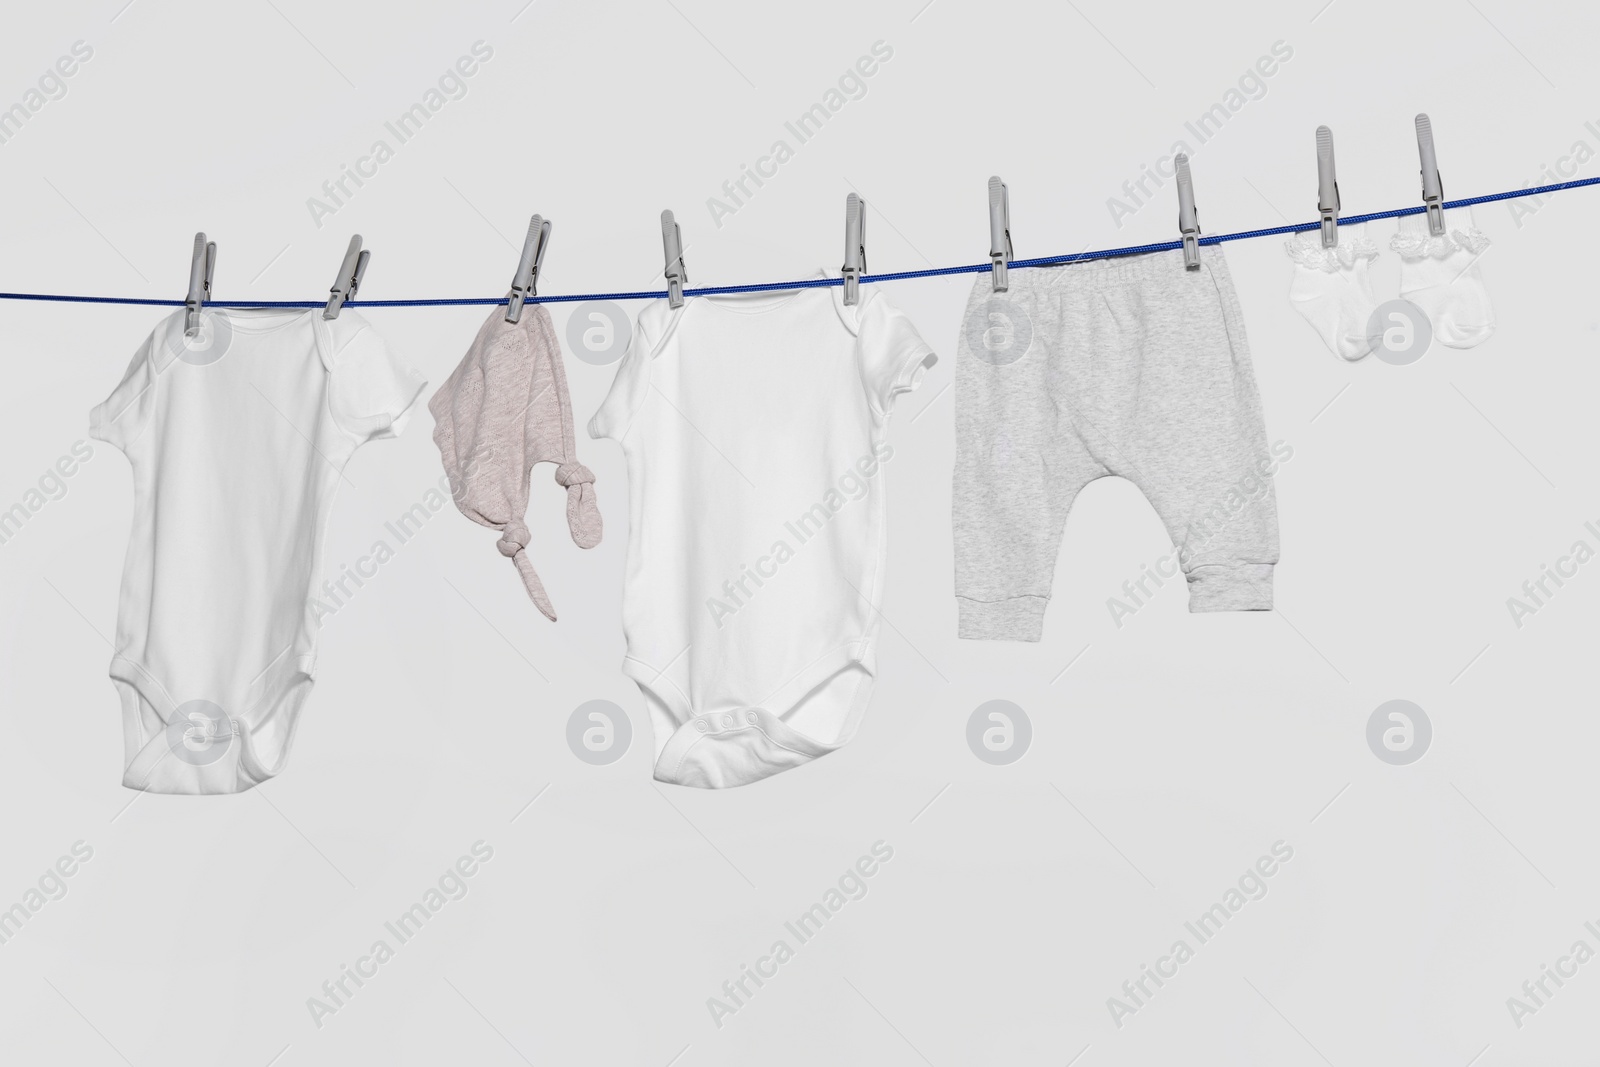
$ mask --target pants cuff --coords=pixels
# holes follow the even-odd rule
[[[1203,612],[1271,610],[1273,606],[1273,564],[1239,564],[1196,566],[1188,575],[1190,599],[1189,610],[1193,613]]]
[[[1048,597],[1023,596],[997,601],[982,601],[958,596],[958,636],[962,639],[1037,642],[1041,640],[1044,614],[1049,601]]]

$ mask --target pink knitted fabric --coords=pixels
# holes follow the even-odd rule
[[[428,403],[436,422],[433,438],[440,450],[456,505],[469,519],[502,532],[498,551],[512,559],[536,607],[553,621],[557,615],[525,550],[530,535],[525,523],[532,466],[541,462],[556,462],[555,481],[567,489],[567,519],[574,543],[589,549],[601,541],[602,523],[593,487],[594,473],[577,461],[571,407],[561,353],[550,315],[542,305],[528,305],[516,324],[506,323],[504,308],[494,307],[462,361]]]

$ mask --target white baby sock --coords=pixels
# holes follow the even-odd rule
[[[1434,337],[1449,348],[1469,349],[1490,337],[1495,329],[1494,314],[1476,261],[1490,244],[1490,239],[1474,226],[1470,207],[1445,211],[1445,234],[1430,236],[1425,213],[1401,217],[1390,246],[1401,255],[1400,295],[1415,304],[1429,317]]]
[[[1348,361],[1359,360],[1371,351],[1367,335],[1368,321],[1376,306],[1369,275],[1369,263],[1378,256],[1378,248],[1366,234],[1366,223],[1340,228],[1338,245],[1323,249],[1319,230],[1298,234],[1286,243],[1286,252],[1296,264],[1290,291],[1291,302],[1321,337],[1329,349]]]

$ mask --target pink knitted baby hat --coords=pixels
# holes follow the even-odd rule
[[[467,518],[503,533],[497,548],[513,560],[536,607],[552,621],[557,616],[525,550],[530,535],[525,523],[532,466],[541,462],[556,463],[555,481],[567,489],[567,520],[575,544],[587,549],[601,542],[602,524],[593,487],[594,473],[577,461],[571,406],[559,344],[548,311],[541,305],[528,305],[516,324],[505,322],[505,309],[494,307],[459,365],[428,403],[436,422],[433,438],[440,451],[456,505]]]

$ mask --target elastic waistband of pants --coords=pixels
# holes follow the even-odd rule
[[[1088,288],[1133,284],[1162,279],[1176,280],[1187,273],[1181,248],[1163,251],[1097,259],[1009,271],[1009,283],[1012,290],[1034,291],[1060,286]],[[1227,277],[1226,260],[1221,246],[1213,245],[1199,248],[1202,266],[1213,274]],[[976,283],[980,287],[990,285],[989,274],[978,275]]]

